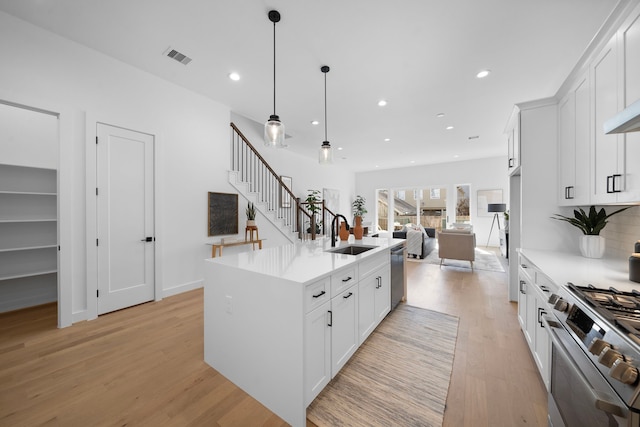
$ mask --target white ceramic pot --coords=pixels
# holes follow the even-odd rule
[[[597,235],[582,235],[579,243],[580,249],[582,256],[589,258],[600,258],[604,255],[605,249],[605,238],[601,236]]]
[[[249,227],[253,227],[257,225],[256,224],[255,220],[247,220],[246,224],[248,228]]]

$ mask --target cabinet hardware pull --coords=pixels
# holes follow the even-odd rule
[[[348,276],[350,277],[345,278],[347,279],[342,279],[343,284],[344,283],[349,281],[352,280],[352,277]]]
[[[545,328],[545,327],[542,321],[542,315],[548,314],[543,310],[545,309],[541,307],[539,308],[538,309],[538,322],[540,325],[540,327]]]
[[[329,318],[329,324],[328,322],[327,326],[332,327],[332,311],[330,310],[328,310]]]
[[[565,199],[574,199],[573,191],[571,190],[574,190],[574,186],[569,186],[565,188]]]
[[[313,298],[318,298],[325,294],[326,293],[324,290],[322,291],[318,294],[317,295],[313,295]]]
[[[616,188],[616,178],[620,178],[618,180],[619,183],[621,176],[620,174],[615,174],[613,175],[612,176],[612,192],[614,193],[618,193],[622,191],[621,188]]]
[[[523,290],[523,285],[527,284],[526,283],[524,280],[520,280],[519,282],[520,288],[520,293],[525,294],[527,293]]]
[[[548,287],[544,285],[540,285],[540,287],[543,292],[547,292],[548,294],[549,290]]]
[[[524,270],[525,269],[529,267],[525,264],[521,264],[521,266]]]
[[[607,179],[606,184],[606,192],[609,193],[613,193],[613,190],[611,190],[611,180],[613,179],[613,175],[611,176],[607,176],[606,179]]]
[[[347,299],[353,295],[353,294],[354,293],[350,292],[346,295],[342,297],[345,299]]]
[[[508,161],[508,167],[510,168],[514,166],[514,158],[509,158]]]

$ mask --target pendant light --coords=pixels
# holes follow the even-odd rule
[[[327,74],[330,70],[329,66],[321,66],[321,70],[324,75],[324,103],[325,111],[324,109],[325,116],[324,120],[325,134],[325,139],[323,142],[319,151],[319,164],[324,165],[331,164],[333,160],[332,157],[332,149],[329,142],[327,138],[327,99],[326,80]]]
[[[264,133],[264,141],[266,146],[271,147],[284,147],[285,128],[284,124],[280,121],[279,117],[276,113],[276,33],[275,31],[276,23],[280,21],[281,17],[279,12],[275,10],[268,11],[268,17],[271,22],[273,22],[273,98],[273,113],[265,124]]]

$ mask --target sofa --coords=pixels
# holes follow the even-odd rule
[[[435,228],[425,228],[421,226],[406,226],[401,230],[393,232],[393,238],[407,239],[407,252],[409,257],[418,258],[422,259],[428,256],[431,251],[435,248],[436,242],[436,232]]]
[[[475,259],[476,235],[469,230],[451,229],[447,229],[438,233],[438,255],[440,259],[440,267],[445,259],[465,260],[470,262],[472,272]]]

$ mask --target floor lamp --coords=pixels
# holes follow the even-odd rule
[[[486,247],[488,247],[488,245],[490,238],[494,225],[497,221],[499,231],[500,229],[500,221],[498,215],[500,213],[502,213],[506,211],[506,204],[500,203],[496,203],[494,204],[488,204],[487,207],[487,211],[491,213],[494,213],[494,215],[491,228]]]

